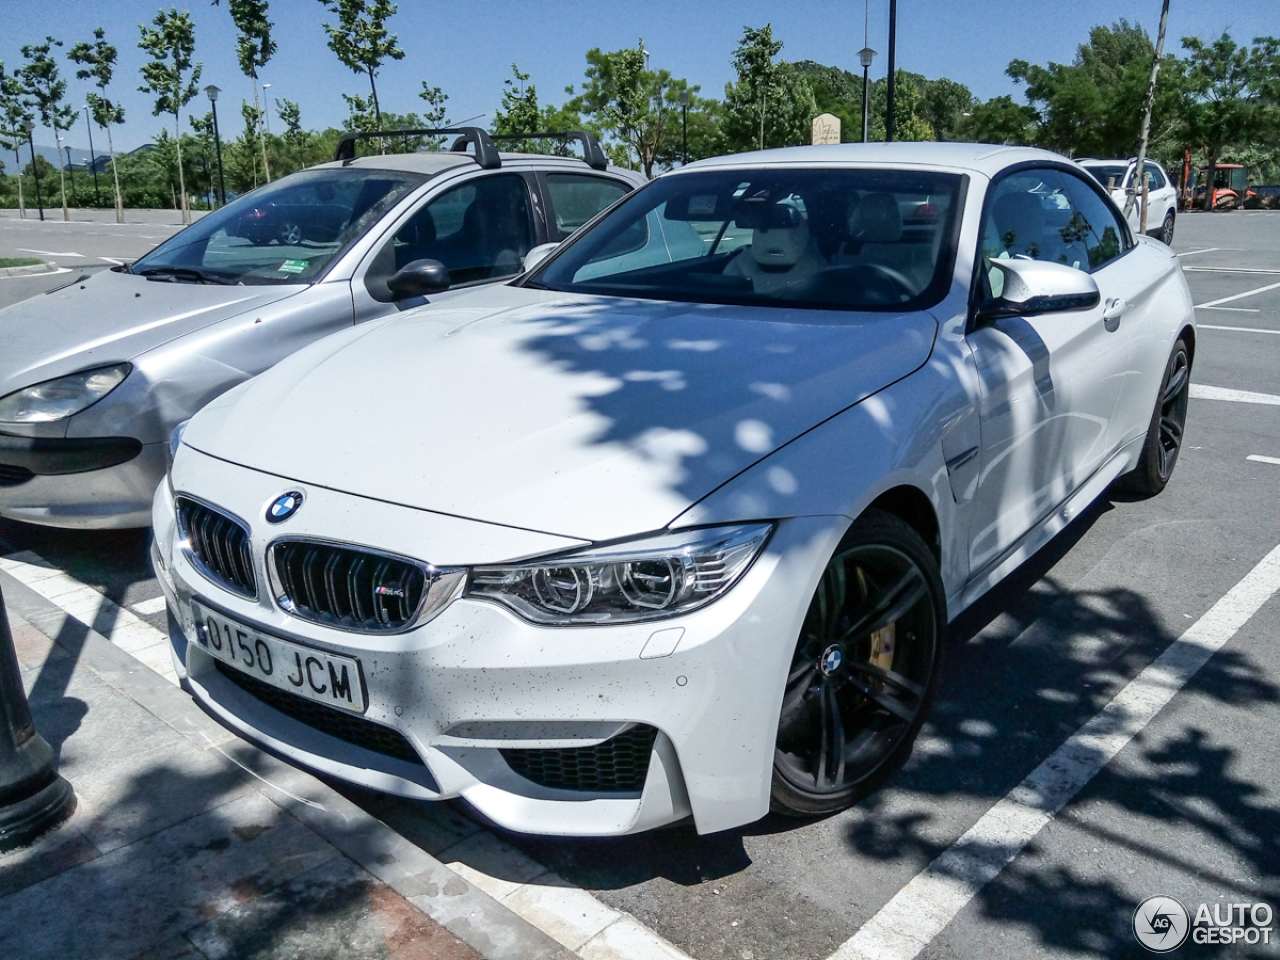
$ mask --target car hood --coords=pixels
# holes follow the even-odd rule
[[[928,313],[851,313],[670,303],[559,295],[522,288],[500,287],[321,341],[213,403],[192,422],[183,442],[211,455],[289,479],[437,512],[594,541],[662,528],[699,499],[803,432],[923,365],[931,351],[937,323]]]
[[[128,360],[147,350],[206,325],[260,307],[300,291],[300,286],[232,286],[160,282],[108,270],[0,310],[0,396],[35,383],[98,365]]]

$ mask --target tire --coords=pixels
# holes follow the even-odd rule
[[[1164,243],[1171,246],[1173,241],[1175,226],[1175,215],[1172,210],[1167,213],[1162,225],[1160,232],[1159,239]]]
[[[915,530],[895,516],[873,509],[854,522],[826,567],[808,609],[792,659],[779,718],[771,790],[771,810],[784,816],[813,817],[840,811],[871,794],[903,764],[932,704],[941,670],[946,620],[944,590],[933,553]]]
[[[1162,492],[1172,475],[1182,444],[1189,397],[1191,358],[1185,342],[1180,337],[1175,344],[1165,370],[1152,417],[1137,466],[1116,481],[1116,490],[1145,498],[1154,496]]]
[[[302,228],[296,223],[287,221],[281,224],[277,233],[277,238],[281,245],[296,245],[302,241],[303,237]]]

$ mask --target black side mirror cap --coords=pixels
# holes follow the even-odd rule
[[[448,271],[444,264],[435,259],[418,259],[410,262],[401,268],[386,281],[389,290],[397,300],[441,292],[451,287],[451,279]]]

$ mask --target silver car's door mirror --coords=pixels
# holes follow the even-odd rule
[[[451,284],[449,272],[442,262],[432,259],[419,259],[407,263],[386,281],[388,288],[397,300],[441,292],[448,289]]]
[[[1022,259],[992,259],[985,261],[1000,274],[1003,281],[999,295],[985,300],[977,310],[978,322],[1009,316],[1031,316],[1045,313],[1091,309],[1100,303],[1099,289],[1093,277],[1078,269],[1054,262]]]
[[[559,243],[544,243],[536,246],[529,250],[525,255],[522,262],[523,271],[528,272],[545,260],[559,245]]]

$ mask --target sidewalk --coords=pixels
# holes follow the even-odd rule
[[[124,208],[124,223],[131,224],[182,225],[181,213],[175,209],[133,208]],[[70,222],[116,223],[114,209],[90,208],[73,208],[68,211]],[[52,207],[46,206],[44,210],[44,222],[63,223],[61,207],[56,203]],[[0,208],[0,220],[20,220],[19,211],[15,208]],[[27,221],[40,222],[39,211],[32,205],[27,208]],[[192,222],[208,214],[206,210],[191,210]]]
[[[571,960],[575,955],[325,784],[240,740],[200,710],[188,695],[9,575],[0,578],[36,726],[60,756],[60,771],[73,785],[80,805],[71,820],[27,849],[0,856],[0,956],[8,960],[70,960],[81,957],[162,960],[220,960],[224,958],[395,958],[399,960]]]

